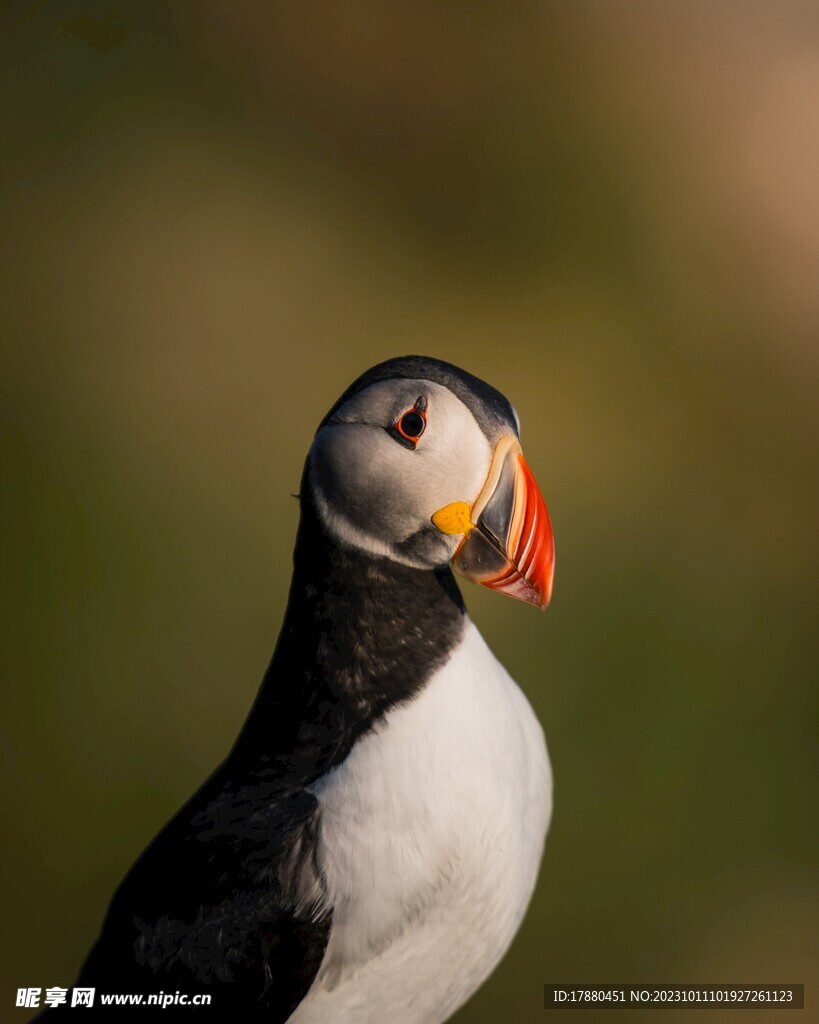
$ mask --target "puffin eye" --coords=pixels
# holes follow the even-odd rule
[[[426,424],[422,415],[413,410],[404,414],[398,422],[398,428],[401,434],[409,440],[417,440],[423,434]]]
[[[420,397],[412,407],[401,415],[395,423],[392,432],[395,438],[407,447],[415,448],[426,427],[426,399]]]

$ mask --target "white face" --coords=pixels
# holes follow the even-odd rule
[[[424,569],[446,564],[452,558],[461,538],[440,533],[430,519],[436,511],[453,502],[464,501],[471,507],[487,478],[494,448],[468,407],[447,388],[426,380],[395,379],[376,383],[359,392],[337,410],[316,435],[311,449],[309,482],[319,513],[330,532],[341,541],[371,553]],[[419,399],[427,423],[414,446],[396,436],[395,427],[405,413],[412,411]],[[419,419],[404,421],[417,426]]]

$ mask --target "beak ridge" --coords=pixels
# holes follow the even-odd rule
[[[533,475],[522,454],[517,438],[507,434],[498,444],[485,486],[472,508],[470,519],[474,526],[465,535],[453,559],[453,567],[462,575],[476,583],[545,609],[551,599],[554,570],[554,538],[547,507]]]

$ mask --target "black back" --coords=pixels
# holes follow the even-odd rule
[[[114,896],[100,937],[85,963],[78,984],[96,986],[99,992],[211,992],[215,1009],[239,1020],[258,1013],[270,1022],[285,1021],[306,994],[320,966],[332,924],[332,907],[324,905],[325,888],[316,858],[321,811],[308,786],[346,758],[356,741],[398,703],[412,699],[458,643],[465,623],[461,598],[449,568],[434,572],[410,568],[336,543],[324,533],[306,485],[306,468],[291,590],[279,641],[252,710],[228,759],[148,846]],[[143,1020],[147,1011],[142,1006],[131,1013]],[[119,1019],[127,1010],[109,1011]]]

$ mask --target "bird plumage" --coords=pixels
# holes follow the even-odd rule
[[[292,1024],[377,1024],[390,1020],[411,1024],[433,1024],[447,1019],[492,971],[513,938],[532,894],[551,808],[551,775],[543,734],[528,702],[467,618],[461,638],[449,658],[410,702],[393,707],[355,746],[347,759],[316,783],[322,822],[320,864],[327,883],[327,901],[334,907],[333,924],[323,962],[313,987],[292,1017]]]
[[[238,1020],[254,1014],[270,1022],[374,1022],[386,1019],[427,1024],[445,1020],[494,967],[517,929],[534,885],[551,806],[551,778],[542,732],[524,696],[492,655],[469,620],[449,565],[459,541],[437,532],[429,517],[453,481],[474,495],[485,477],[497,438],[518,428],[510,403],[483,382],[439,361],[409,357],[376,366],[351,386],[323,421],[305,467],[293,576],[282,631],[254,706],[228,758],[146,849],[114,895],[100,936],[77,980],[107,993],[210,992],[214,1008]],[[386,435],[395,414],[421,387],[430,432],[416,452],[394,452]],[[360,493],[370,467],[381,459],[375,493]],[[338,497],[350,493],[353,479],[360,506],[352,510]],[[456,431],[453,454],[447,455],[447,428]],[[402,480],[399,498],[390,494],[391,480]],[[427,471],[431,494],[418,496]]]

